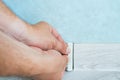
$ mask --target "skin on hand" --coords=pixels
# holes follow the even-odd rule
[[[44,22],[40,22],[40,23],[33,25],[32,29],[33,27],[33,32],[31,32],[31,36],[33,33],[33,36],[31,40],[32,41],[31,44],[33,43],[37,45],[34,47],[38,47],[42,49],[47,50],[54,49],[62,53],[63,54],[67,54],[67,50],[66,52],[67,48],[67,45],[62,38],[55,29],[48,24],[49,23]]]
[[[0,32],[0,38],[1,36],[0,43],[1,44],[0,47],[0,75],[6,76],[7,75],[12,75],[25,76],[32,77],[37,80],[60,80],[65,67],[67,63],[68,59],[66,55],[61,55],[58,51],[54,50],[42,51],[44,50],[38,49],[40,48],[26,46],[26,45],[13,39],[6,35]],[[57,76],[59,77],[56,77]]]
[[[64,65],[63,68],[62,66],[60,70],[60,66],[56,66],[51,68],[49,73],[49,70],[47,70],[47,74],[42,74],[34,75],[32,78],[35,80],[62,80],[64,70],[65,70],[66,65],[68,61],[68,59],[66,55],[63,55],[61,56],[65,58],[61,59],[64,61],[61,61],[65,63],[61,63],[59,64],[57,61],[56,60],[59,58],[60,58],[61,54],[57,51],[53,50],[49,50],[49,51],[46,52],[45,50],[45,54],[49,54],[47,55],[51,54],[50,55],[49,57],[52,56],[55,56],[53,57],[57,56],[56,57],[57,59],[56,59],[52,58],[52,57],[51,58],[51,59],[55,59],[53,61],[55,61],[54,63],[57,64],[61,65],[60,64],[63,64],[62,65],[65,64]],[[49,64],[50,65],[49,63],[48,66],[45,68],[50,68]],[[54,71],[58,68],[59,71]],[[47,60],[48,59],[49,59],[48,57]],[[38,47],[38,49],[39,49],[39,48]],[[48,60],[48,62],[49,62],[49,61]],[[52,72],[52,73],[51,74],[51,72]]]
[[[24,34],[21,33],[20,35],[21,37],[17,37],[18,40],[25,43],[26,44],[30,46],[41,48],[41,49],[46,50],[54,49],[58,51],[63,54],[68,54],[69,51],[65,51],[67,50],[67,44],[65,42],[55,29],[48,24],[49,23],[44,22],[40,22],[40,23],[33,25],[25,25],[27,26],[27,30],[26,31],[28,32],[23,32]],[[17,35],[19,36],[19,34]]]

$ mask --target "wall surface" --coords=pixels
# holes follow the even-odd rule
[[[98,43],[120,42],[120,35],[119,37],[120,31],[120,0],[4,0],[4,1],[19,17],[28,22],[32,24],[36,23],[43,20],[48,22],[54,26],[59,32],[67,42],[84,43],[93,43],[100,42]]]

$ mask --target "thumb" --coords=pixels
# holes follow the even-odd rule
[[[58,51],[62,54],[64,55],[68,53],[66,53],[67,51],[66,52],[67,48],[67,44],[64,43],[58,40],[54,37],[52,38],[54,38],[53,49],[57,50]]]
[[[55,57],[60,58],[61,62],[63,62],[63,66],[64,65],[67,65],[68,61],[68,56],[66,55],[60,55],[62,54],[55,50],[48,50],[48,54],[52,55],[53,56],[57,56]],[[64,66],[64,67],[65,67],[66,66]]]

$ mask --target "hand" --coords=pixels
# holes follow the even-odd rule
[[[60,80],[61,78],[61,73],[63,72],[68,60],[66,55],[61,55],[58,51],[54,50],[42,51],[44,50],[38,49],[40,48],[26,46],[26,45],[11,38],[5,35],[0,32],[0,38],[1,36],[0,43],[1,44],[0,47],[0,75],[5,75],[5,74],[9,75],[13,75],[26,76],[31,77],[31,76],[35,79],[48,80]]]
[[[28,45],[40,48],[44,50],[47,50],[54,49],[62,53],[63,54],[67,54],[66,49],[67,49],[67,45],[61,37],[54,28],[51,27],[48,23],[44,22],[39,22],[41,23],[36,24],[31,27],[31,30],[29,30],[28,36],[25,38],[26,42]]]
[[[33,77],[34,80],[62,80],[63,74],[66,66],[66,63],[65,66],[62,67],[61,70],[59,70],[60,66],[52,67],[50,68],[50,66],[49,65],[46,68],[50,68],[51,69],[50,72],[52,71],[52,73],[49,73],[47,72],[47,74],[45,73],[45,74],[37,74],[37,75],[35,75]],[[49,50],[47,53],[45,52],[46,54],[52,54],[50,56],[54,55],[53,56],[60,56],[61,54],[60,53],[54,50]],[[56,60],[58,60],[56,59],[56,60],[52,60],[55,61],[54,63],[56,63],[57,64],[57,61]],[[65,60],[62,61],[66,61],[67,58],[67,56]],[[59,71],[56,71],[57,68]],[[58,57],[55,57],[58,58]],[[57,54],[57,55],[56,54]],[[52,65],[52,64],[51,65]],[[52,69],[51,68],[52,68]],[[55,72],[54,71],[55,71]]]
[[[15,40],[18,40],[30,46],[41,48],[43,50],[47,50],[54,49],[58,51],[63,54],[66,54],[70,51],[66,51],[67,49],[67,45],[62,38],[54,28],[49,25],[49,24],[45,22],[41,22],[37,24],[33,25],[25,24],[23,22],[19,21],[17,23],[17,21],[13,24],[16,24],[9,27],[11,27],[16,26],[16,28],[19,27],[19,28],[21,27],[22,29],[13,29],[15,30],[11,33],[8,34],[11,36],[10,34],[12,34],[13,37],[17,39]],[[17,30],[17,32],[14,31]],[[19,22],[19,26],[18,24]]]

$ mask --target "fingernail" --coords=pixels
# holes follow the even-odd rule
[[[70,54],[71,51],[69,47],[68,47],[66,51],[66,54]]]

